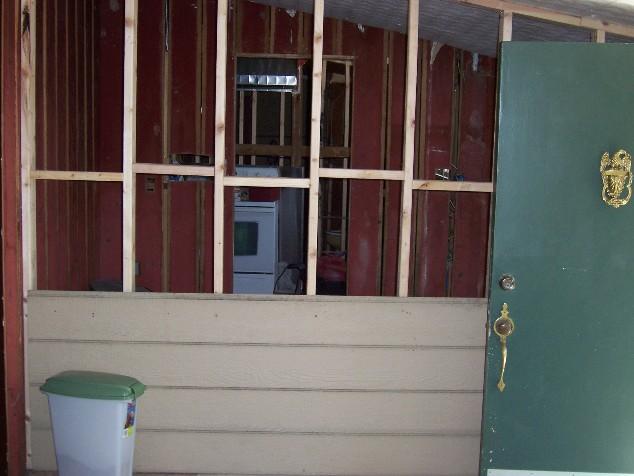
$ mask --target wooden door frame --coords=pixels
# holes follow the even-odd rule
[[[6,432],[7,444],[7,455],[2,461],[6,466],[6,475],[23,475],[26,465],[25,389],[24,354],[24,331],[22,305],[22,271],[20,187],[21,129],[20,121],[21,77],[20,25],[29,25],[22,18],[20,0],[4,0],[1,5],[2,37],[2,129],[3,133],[2,150],[2,223],[3,236],[2,246],[3,280],[4,354],[5,376],[4,386],[6,402],[6,427],[0,430]]]

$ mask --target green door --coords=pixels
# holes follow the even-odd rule
[[[620,148],[634,154],[634,45],[568,44],[510,42],[502,45],[500,60],[500,86],[496,188],[484,408],[480,473],[495,475],[521,475],[539,471],[573,473],[634,473],[634,202],[614,208],[602,200],[601,158],[605,151],[612,157]],[[515,327],[507,341],[508,351],[504,392],[498,389],[502,360],[500,338],[491,330],[505,302]],[[626,198],[628,189],[627,158],[605,165],[607,183],[625,182],[621,198]],[[498,280],[505,274],[514,277],[514,289],[503,289]]]

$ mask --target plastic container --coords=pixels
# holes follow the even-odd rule
[[[56,375],[48,379],[39,389],[48,397],[59,476],[132,476],[137,410],[137,398],[145,392],[145,386],[136,379],[121,375],[81,371],[68,371]]]

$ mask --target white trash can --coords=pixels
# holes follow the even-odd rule
[[[59,476],[132,476],[137,408],[137,398],[145,392],[145,386],[136,379],[122,375],[81,371],[68,371],[56,375],[48,379],[39,389],[48,396],[58,471]]]

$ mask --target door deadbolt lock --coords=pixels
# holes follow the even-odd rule
[[[502,289],[506,291],[511,291],[515,289],[516,287],[516,282],[514,276],[513,276],[509,274],[503,274],[499,281],[499,284]]]

